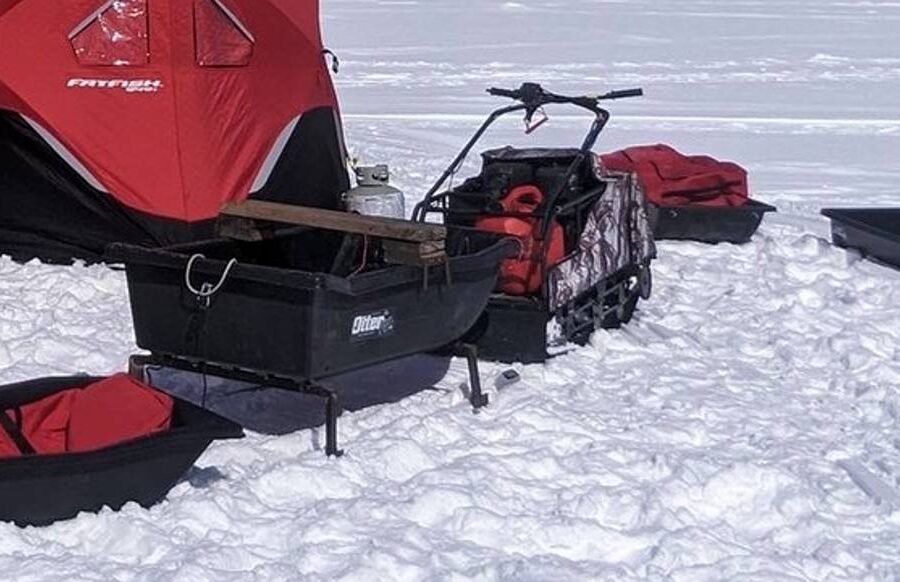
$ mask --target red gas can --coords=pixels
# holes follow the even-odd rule
[[[501,266],[499,290],[510,295],[528,295],[538,292],[542,287],[545,274],[541,267],[542,255],[546,243],[547,247],[547,266],[553,266],[560,262],[565,256],[564,232],[562,226],[554,220],[546,241],[540,241],[540,219],[501,216],[479,218],[476,222],[476,229],[508,235],[518,239],[521,243],[519,257],[504,260]],[[514,188],[501,202],[504,212],[530,214],[539,207],[543,201],[543,194],[537,186],[528,185]]]

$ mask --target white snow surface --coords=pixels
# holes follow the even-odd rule
[[[214,444],[164,502],[149,510],[132,505],[39,529],[0,524],[0,578],[25,581],[552,580],[900,580],[900,273],[829,245],[821,206],[900,204],[900,3],[874,0],[628,0],[426,0],[325,0],[322,9],[328,43],[344,60],[339,80],[350,147],[365,162],[389,162],[413,203],[494,103],[482,89],[536,80],[561,93],[644,86],[647,98],[611,105],[615,117],[598,150],[657,141],[738,161],[750,169],[755,196],[780,208],[747,246],[662,243],[655,270],[655,292],[626,329],[596,332],[590,344],[541,366],[517,366],[523,381],[492,395],[493,405],[475,416],[462,393],[465,365],[458,360],[434,390],[343,416],[340,434],[348,455],[338,460],[323,457],[318,430]],[[22,265],[0,258],[0,382],[76,372],[113,373],[135,352],[124,275],[103,267]],[[585,120],[562,110],[536,138],[539,143],[576,144]],[[529,143],[512,122],[501,127],[485,144]],[[505,367],[484,364],[487,386]]]

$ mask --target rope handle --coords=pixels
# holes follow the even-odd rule
[[[235,259],[231,259],[226,266],[218,282],[214,285],[207,283],[202,284],[200,289],[195,288],[191,280],[191,274],[194,263],[199,259],[207,259],[203,254],[196,254],[190,257],[185,270],[185,285],[189,291],[200,299],[207,300],[217,293],[222,287],[231,271],[238,261]]]

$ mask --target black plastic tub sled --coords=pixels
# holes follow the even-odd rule
[[[513,251],[514,243],[490,234],[450,229],[446,242],[447,262],[432,266],[387,264],[365,271],[339,276],[328,272],[333,259],[320,231],[291,228],[259,242],[220,239],[157,250],[125,245],[112,245],[108,251],[108,260],[125,263],[137,343],[153,354],[287,378],[314,381],[416,353],[423,353],[444,347],[463,337],[482,314],[497,280],[499,263]]]
[[[832,220],[832,240],[838,247],[857,249],[865,256],[870,257],[900,269],[900,208],[843,208],[841,209],[824,209],[821,213]]]
[[[778,211],[775,207],[755,200],[748,200],[745,205],[732,207],[714,207],[696,206],[666,207],[653,204],[649,205],[650,220],[656,240],[688,240],[714,244],[719,243],[743,244],[750,241],[760,226],[765,214]]]
[[[0,511],[0,520],[21,525],[45,525],[76,516],[80,512],[94,512],[106,507],[117,510],[130,501],[148,507],[161,500],[215,439],[240,438],[244,434],[239,426],[193,405],[135,385],[126,375],[104,379],[83,376],[46,378],[0,387]],[[121,440],[127,434],[142,435]],[[93,391],[99,385],[105,392]]]

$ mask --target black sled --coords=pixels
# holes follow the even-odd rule
[[[666,207],[650,204],[649,209],[650,218],[656,240],[679,240],[694,241],[712,244],[724,243],[741,244],[749,242],[757,231],[766,213],[777,212],[775,207],[755,200],[748,200],[747,204],[737,207],[706,207],[700,206]]]
[[[478,377],[476,351],[459,341],[481,316],[497,280],[500,261],[514,253],[514,243],[491,234],[449,229],[444,246],[446,258],[438,264],[407,265],[390,262],[378,239],[368,239],[362,248],[362,263],[348,274],[336,270],[351,235],[344,235],[340,244],[330,247],[327,234],[315,228],[281,229],[258,241],[221,239],[160,249],[113,244],[107,251],[108,260],[125,263],[137,344],[152,353],[151,364],[264,386],[305,393],[325,399],[326,454],[338,457],[337,420],[343,410],[338,392],[321,381],[407,356],[441,350],[467,357],[470,371],[470,400],[476,409],[488,404]]]
[[[271,238],[254,242],[220,239],[154,250],[130,245],[112,245],[107,252],[108,260],[125,263],[137,344],[151,353],[302,381],[319,380],[413,354],[427,352],[452,344],[471,328],[484,309],[496,280],[500,261],[512,252],[512,243],[489,234],[474,232],[450,232],[447,242],[448,262],[435,266],[374,265],[364,272],[339,277],[319,267],[323,254],[321,232],[289,229],[278,232]]]
[[[617,91],[598,97],[570,97],[553,94],[534,84],[526,84],[517,90],[490,89],[489,94],[510,98],[519,102],[493,112],[415,209],[414,219],[425,221],[430,215],[441,214],[445,224],[472,229],[484,217],[524,218],[535,222],[541,240],[546,242],[553,228],[560,224],[565,234],[565,257],[550,265],[545,251],[539,269],[545,276],[538,292],[519,295],[498,292],[493,294],[481,319],[468,337],[477,344],[480,357],[507,362],[540,362],[548,359],[548,324],[557,331],[549,344],[584,343],[597,328],[616,328],[630,321],[640,298],[649,298],[651,291],[651,262],[656,255],[645,197],[634,175],[606,172],[591,149],[611,117],[600,105],[600,101],[641,96],[642,90]],[[535,115],[551,104],[571,105],[589,111],[595,119],[580,148],[502,149],[484,152],[482,173],[454,188],[442,190],[490,126],[502,116],[523,111],[530,131],[543,121],[532,125]],[[524,185],[536,185],[545,195],[540,207],[525,216],[505,210],[498,202],[514,188]]]
[[[840,247],[856,249],[866,256],[900,269],[900,208],[844,208],[840,209],[823,209],[821,213],[832,220],[832,239],[834,244]]]
[[[243,437],[243,431],[239,426],[191,404],[176,399],[171,428],[165,432],[91,452],[40,455],[0,459],[0,521],[13,522],[20,526],[41,526],[75,517],[79,512],[97,512],[105,506],[117,510],[127,503],[134,502],[148,508],[162,499],[214,440]],[[84,387],[101,379],[82,376],[39,379],[0,387],[0,410],[4,411],[36,401],[65,390]]]

